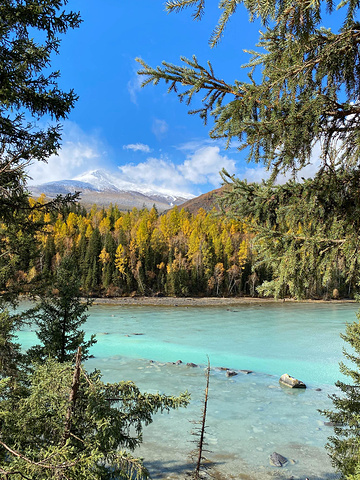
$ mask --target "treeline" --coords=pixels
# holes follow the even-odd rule
[[[135,208],[131,211],[121,212],[116,206],[100,209],[95,206],[88,212],[79,204],[74,204],[59,212],[47,212],[37,208],[30,215],[32,222],[44,225],[37,235],[31,248],[37,248],[37,254],[29,264],[23,262],[15,277],[15,282],[29,283],[29,290],[39,280],[51,281],[62,259],[69,255],[73,257],[83,293],[95,296],[149,295],[206,296],[273,295],[269,286],[275,277],[271,262],[267,264],[261,256],[263,246],[253,244],[254,237],[246,222],[237,221],[213,211],[208,213],[201,209],[195,215],[176,207],[161,216],[154,206],[151,210]],[[338,267],[325,285],[320,271],[318,277],[314,277],[304,296],[322,298],[351,296],[352,292],[346,284],[343,272]],[[284,288],[279,297],[289,296],[289,289]]]
[[[245,223],[232,220],[213,211],[207,214],[203,209],[195,215],[176,207],[161,216],[155,208],[122,212],[115,206],[99,209],[95,206],[88,212],[76,203],[60,213],[45,213],[38,209],[32,214],[34,222],[45,224],[37,239],[38,256],[25,269],[18,271],[16,281],[32,281],[36,278],[51,279],[63,258],[70,254],[75,260],[83,292],[92,295],[183,295],[255,295],[257,283],[265,278],[264,273],[252,271],[254,253],[251,244],[251,237]]]

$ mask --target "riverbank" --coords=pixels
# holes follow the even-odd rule
[[[136,296],[133,297],[94,298],[94,304],[97,305],[105,304],[120,305],[158,306],[189,307],[211,307],[245,305],[253,304],[288,303],[301,303],[326,304],[357,303],[353,300],[348,299],[344,300],[309,300],[283,299],[265,298],[243,297],[144,297]]]

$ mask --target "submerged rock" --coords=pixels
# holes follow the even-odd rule
[[[225,377],[230,377],[238,375],[238,373],[236,371],[232,370],[227,370],[225,375],[227,376]]]
[[[344,423],[340,422],[326,421],[324,423],[325,426],[334,427],[340,427],[344,426]]]
[[[186,364],[186,366],[191,367],[195,367],[199,366],[191,362],[190,362]]]
[[[177,365],[179,365],[183,363],[181,360],[179,360],[174,363]]]
[[[301,381],[287,374],[284,374],[280,377],[279,382],[282,384],[287,386],[291,388],[306,388],[306,385]]]
[[[287,463],[288,461],[285,457],[280,454],[276,452],[273,452],[270,456],[270,464],[277,467],[281,467]]]

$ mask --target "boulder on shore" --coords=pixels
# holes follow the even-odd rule
[[[301,381],[287,374],[284,374],[280,377],[279,382],[282,384],[291,388],[306,388],[306,385]]]

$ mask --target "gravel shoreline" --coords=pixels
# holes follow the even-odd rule
[[[306,300],[300,301],[293,299],[282,299],[276,300],[272,298],[235,297],[228,298],[222,297],[116,297],[112,298],[94,298],[94,304],[127,305],[150,306],[160,306],[187,307],[191,306],[195,307],[228,306],[251,304],[257,305],[271,303],[309,303],[318,304],[322,303],[326,304],[333,303],[355,303],[355,300]]]

